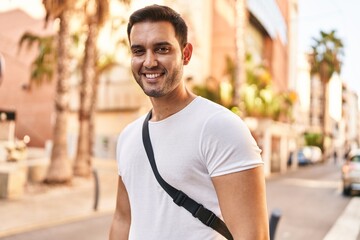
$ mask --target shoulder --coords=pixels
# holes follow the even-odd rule
[[[230,110],[216,103],[209,101],[209,102],[205,104],[208,109],[208,111],[206,115],[207,117],[205,124],[206,127],[211,129],[216,128],[221,128],[226,126],[231,127],[235,127],[235,126],[248,129],[247,128],[247,127],[241,118],[236,114]]]
[[[206,135],[214,137],[212,138],[223,137],[228,137],[233,136],[237,138],[240,137],[243,139],[245,138],[252,137],[249,129],[242,119],[237,115],[229,111],[225,110],[221,110],[214,113],[208,117],[203,127],[203,134]]]
[[[211,106],[212,110],[208,113],[204,122],[203,122],[201,135],[204,142],[211,141],[217,142],[220,141],[230,144],[235,142],[242,146],[246,146],[250,144],[256,144],[250,130],[241,117],[234,113],[228,109],[222,106],[219,107],[215,105],[216,106]]]
[[[223,115],[227,115],[236,116],[235,114],[228,109],[221,105],[205,98],[198,96],[194,102],[193,107],[193,113],[201,116],[208,119],[218,115],[218,116]]]
[[[247,127],[239,116],[223,106],[202,97],[197,97],[193,104],[191,113],[189,110],[188,114],[191,115],[191,122],[197,122],[201,125],[202,131],[208,131],[213,132],[217,130],[222,132],[226,126],[227,129],[233,130],[236,128],[247,129]]]

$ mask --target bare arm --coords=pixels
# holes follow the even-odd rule
[[[131,219],[130,210],[130,206],[127,192],[120,176],[119,175],[118,182],[118,187],[117,194],[116,207],[111,226],[110,231],[109,240],[127,240],[128,238]]]
[[[246,240],[265,240],[269,239],[269,227],[266,200],[265,180],[262,166],[260,166],[255,168],[225,175],[212,178],[219,200],[221,210],[224,220],[235,240],[243,239]]]

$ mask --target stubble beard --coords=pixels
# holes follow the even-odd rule
[[[171,75],[167,75],[167,72],[163,75],[160,77],[165,78],[162,84],[159,88],[155,89],[147,89],[144,85],[143,80],[142,82],[142,77],[144,77],[141,73],[139,76],[138,72],[136,75],[133,71],[133,75],[136,81],[143,91],[148,97],[152,97],[157,98],[162,97],[166,95],[175,89],[179,84],[182,78],[182,68],[173,71]]]

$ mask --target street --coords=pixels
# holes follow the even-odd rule
[[[330,161],[322,164],[301,167],[295,172],[291,172],[268,179],[267,184],[268,203],[269,211],[277,208],[281,210],[282,214],[276,233],[276,240],[282,240],[288,239],[295,240],[301,240],[306,239],[317,240],[323,239],[337,219],[342,213],[352,197],[343,197],[342,190],[340,166],[337,166]]]
[[[313,240],[319,240],[324,238],[352,199],[351,197],[343,197],[341,193],[340,168],[329,161],[328,163],[301,167],[296,171],[270,177],[267,181],[267,187],[269,214],[275,209],[280,209],[282,215],[276,231],[276,240],[283,240],[287,239],[296,240],[304,239]],[[50,239],[54,240],[73,239],[101,240],[107,239],[108,231],[111,220],[111,214],[49,228],[2,238],[2,240],[46,240]],[[358,195],[352,198],[358,198]]]

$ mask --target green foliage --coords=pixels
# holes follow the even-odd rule
[[[304,134],[305,144],[305,145],[310,146],[316,146],[323,150],[323,134],[319,133],[308,132]]]
[[[37,85],[41,85],[45,81],[50,81],[54,75],[56,63],[57,55],[55,47],[55,36],[46,36],[42,37],[28,32],[26,32],[21,38],[19,42],[19,50],[25,43],[27,48],[28,49],[32,48],[36,43],[38,50],[38,54],[34,60],[31,65],[30,87],[34,81]]]
[[[216,80],[210,77],[206,79],[206,81],[205,85],[195,85],[193,88],[193,92],[198,95],[208,99],[212,101],[217,103],[222,104],[220,94],[219,87],[217,84]]]
[[[224,88],[224,82],[220,83],[214,79],[210,78],[206,79],[206,83],[203,85],[198,85],[193,88],[193,91],[197,94],[220,104],[230,109],[237,114],[243,114],[247,116],[262,118],[268,118],[276,120],[292,121],[292,107],[297,99],[297,95],[294,91],[278,92],[274,91],[272,84],[272,78],[270,73],[264,66],[252,64],[252,59],[249,53],[246,57],[246,83],[243,84],[240,96],[241,96],[240,106],[235,106],[231,105],[234,95],[235,73],[236,70],[234,61],[228,56],[225,58],[226,64],[224,74],[228,79],[228,83],[232,86]]]
[[[297,95],[294,91],[278,92],[274,91],[272,84],[272,79],[271,75],[267,69],[263,66],[259,65],[251,66],[251,58],[248,58],[247,71],[247,79],[246,83],[243,88],[241,96],[242,96],[242,107],[246,115],[249,116],[264,118],[269,118],[275,120],[279,120],[292,121],[292,107],[297,99]]]
[[[198,85],[200,86],[195,86],[193,89],[194,93],[198,95],[208,99],[215,102],[219,103],[219,94],[216,92],[207,88],[208,87],[204,86]]]
[[[56,41],[57,35],[46,36],[42,36],[27,32],[19,40],[18,46],[20,51],[24,46],[28,50],[36,46],[38,51],[36,56],[31,65],[30,82],[30,88],[33,84],[39,86],[46,82],[52,81],[54,75],[57,67],[57,43]],[[74,72],[79,72],[82,66],[80,65],[84,62],[83,58],[86,38],[88,32],[86,28],[81,27],[78,29],[73,29],[71,35],[72,45],[67,47],[73,61],[71,70]],[[96,73],[99,75],[109,70],[114,66],[119,64],[116,58],[116,52],[107,53],[101,52],[98,55]],[[112,33],[121,31],[126,22],[125,18],[121,16],[118,16],[113,19],[110,19],[112,28]],[[127,43],[127,38],[121,37],[117,37],[115,44],[115,49],[120,49],[128,46]],[[51,1],[44,1],[48,4],[48,7],[57,8],[57,5],[52,5]],[[131,1],[127,0],[118,1],[128,6]],[[99,8],[106,8],[103,1],[99,1]],[[81,19],[81,14],[85,14],[82,11],[77,19]],[[55,10],[54,17],[59,14]],[[100,16],[98,17],[104,20],[104,16]]]
[[[330,80],[331,77],[334,72],[340,73],[341,69],[342,59],[341,59],[344,54],[343,51],[344,46],[341,39],[336,36],[336,32],[337,31],[333,30],[328,33],[320,31],[320,36],[318,39],[313,37],[314,43],[311,47],[313,51],[309,55],[309,61],[311,68],[311,74],[319,74],[321,80],[326,83]]]
[[[224,75],[228,77],[230,82],[231,86],[235,86],[236,78],[236,63],[229,57],[231,56],[226,56],[225,59],[226,63],[225,68]],[[236,88],[232,87],[231,92],[231,96],[234,96],[235,94],[235,89]],[[233,102],[232,100],[231,102]]]

